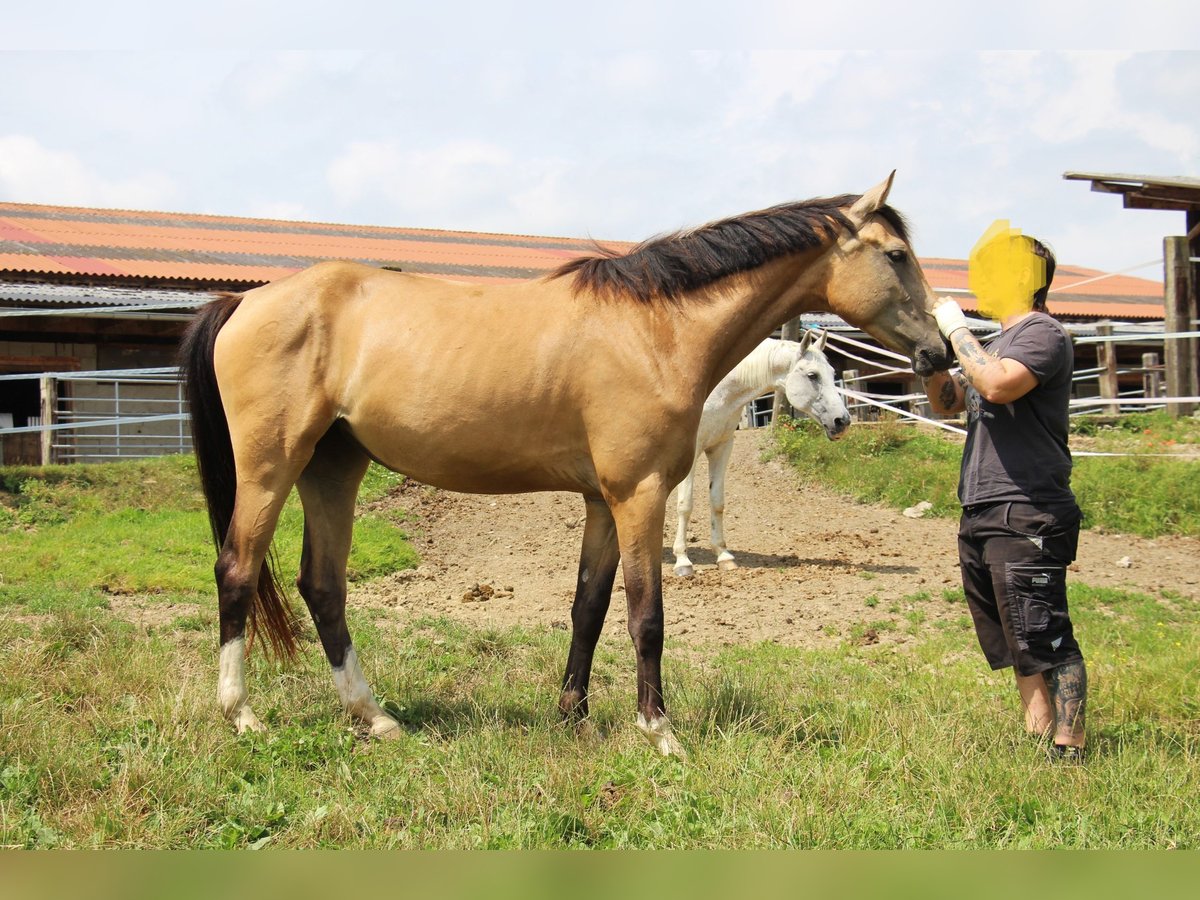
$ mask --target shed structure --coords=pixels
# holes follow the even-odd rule
[[[1184,176],[1164,176],[1111,173],[1065,172],[1063,177],[1068,180],[1091,181],[1092,191],[1122,195],[1125,208],[1177,211],[1185,214],[1185,235],[1164,237],[1164,330],[1167,334],[1193,332],[1200,326],[1200,266],[1200,178]],[[1165,356],[1166,394],[1175,397],[1194,397],[1200,394],[1200,342],[1193,336],[1166,339]],[[1173,415],[1190,415],[1197,405],[1189,402],[1167,404]]]

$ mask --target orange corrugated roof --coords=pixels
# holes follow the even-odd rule
[[[591,249],[593,242],[579,239],[292,221],[176,213],[51,206],[0,202],[0,275],[45,275],[186,284],[218,283],[242,288],[279,278],[325,259],[350,259],[463,280],[498,283],[536,277]],[[1163,317],[1161,283],[1120,274],[1094,280],[1104,272],[1059,264],[1051,297],[1052,311],[1067,316],[1156,319]],[[934,289],[954,291],[966,309],[975,309],[973,296],[959,293],[967,289],[966,261],[931,258],[921,262]],[[605,242],[620,249],[631,244]]]

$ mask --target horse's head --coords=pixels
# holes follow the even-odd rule
[[[800,343],[799,351],[785,379],[784,390],[788,401],[797,412],[807,414],[821,425],[830,439],[838,439],[850,425],[850,415],[843,398],[836,385],[834,369],[823,353],[827,334],[823,331],[817,339],[813,341],[813,332],[806,331]]]
[[[940,333],[932,312],[935,297],[910,246],[904,220],[885,202],[894,177],[894,171],[886,180],[860,197],[846,212],[855,228],[840,235],[835,246],[825,255],[825,294],[830,310],[851,324],[867,332],[886,346],[909,357],[916,374],[925,376],[950,367],[952,359],[949,348]]]

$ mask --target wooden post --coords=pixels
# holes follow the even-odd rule
[[[42,465],[51,465],[53,461],[53,439],[54,433],[51,429],[56,422],[57,398],[57,385],[54,377],[44,376],[39,379],[40,384],[41,430],[41,448],[40,457]]]
[[[859,376],[859,370],[855,369],[845,369],[842,374],[843,384],[850,390],[858,390],[858,384],[852,384]],[[846,398],[852,417],[855,421],[862,421],[864,411],[861,406],[854,406],[855,402],[852,398]]]
[[[1155,353],[1143,353],[1142,358],[1143,378],[1143,393],[1146,398],[1153,398],[1161,396],[1162,376],[1159,354]]]
[[[776,389],[774,397],[772,411],[772,426],[778,421],[781,415],[794,416],[796,412],[787,401],[785,393],[782,389]],[[801,319],[797,317],[783,324],[781,336],[783,340],[798,341],[801,325]]]
[[[1116,400],[1119,395],[1119,385],[1117,372],[1116,347],[1113,342],[1097,342],[1097,364],[1101,371],[1099,375],[1099,384],[1100,396],[1107,400]],[[1096,324],[1097,336],[1104,337],[1111,337],[1113,333],[1113,326],[1109,320]],[[1120,406],[1114,403],[1107,405],[1106,412],[1110,415],[1118,415],[1120,411]]]
[[[1164,242],[1164,277],[1165,329],[1168,333],[1194,331],[1197,315],[1191,265],[1189,261],[1189,243],[1187,237],[1165,237]],[[1164,353],[1167,397],[1195,396],[1197,389],[1197,357],[1195,338],[1177,339],[1167,338]],[[1191,415],[1195,407],[1194,403],[1166,403],[1169,416],[1178,417]]]

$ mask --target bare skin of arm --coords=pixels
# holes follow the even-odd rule
[[[962,368],[953,374],[939,373],[922,380],[933,411],[944,416],[965,410],[966,387],[971,386],[987,401],[998,404],[1010,403],[1023,396],[1037,386],[1037,379],[1025,365],[1012,359],[998,357],[987,352],[967,327],[954,329],[948,338]],[[1021,316],[1004,322],[1006,327],[1020,320]]]

